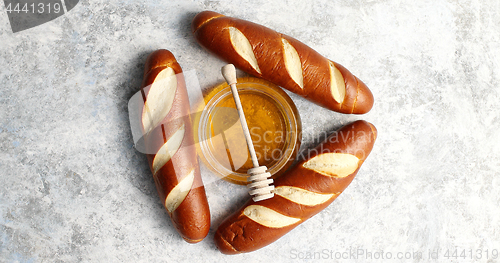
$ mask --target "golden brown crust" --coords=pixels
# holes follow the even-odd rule
[[[205,11],[200,13],[192,20],[191,27],[192,33],[195,33],[199,27],[203,25],[205,23],[215,18],[223,16],[224,15],[211,11]]]
[[[164,69],[162,68],[170,67],[173,69],[176,74],[178,74],[182,72],[182,70],[180,66],[171,52],[167,50],[162,49],[154,51],[150,54],[146,60],[144,74],[145,75],[149,73],[153,70],[159,68]],[[157,73],[156,74],[152,74],[155,78]],[[148,85],[152,83],[152,82],[148,84]]]
[[[325,141],[316,147],[306,159],[300,162],[288,172],[275,180],[274,187],[287,186],[292,186],[318,193],[333,194],[326,202],[313,206],[299,204],[277,195],[272,198],[255,203],[250,199],[246,204],[233,214],[223,221],[217,230],[214,238],[217,246],[222,253],[231,254],[250,252],[261,248],[275,241],[290,231],[298,225],[321,211],[333,202],[336,198],[351,182],[359,170],[363,162],[371,151],[376,137],[376,130],[373,125],[365,121],[357,121],[343,127],[337,132],[328,137]],[[330,152],[352,154],[359,158],[358,168],[352,174],[342,178],[325,176],[314,171],[304,168],[303,164],[317,155]],[[254,221],[242,213],[249,205],[257,205],[266,207],[286,216],[300,219],[300,221],[285,227],[277,228],[266,227]]]
[[[189,113],[188,95],[182,75],[182,70],[172,53],[167,50],[157,50],[149,55],[145,64],[144,77],[142,87],[146,87],[152,84],[159,73],[167,67],[172,68],[176,74],[178,85],[173,104],[171,109],[163,121],[163,127],[160,126],[148,134],[146,141],[146,147],[149,152],[156,152],[171,135],[180,127],[184,124],[185,130],[184,137],[178,150],[172,157],[154,176],[156,186],[163,205],[168,194],[180,181],[194,169],[194,182],[190,191],[180,205],[173,212],[169,214],[176,229],[187,242],[194,243],[201,241],[208,234],[210,226],[210,213],[207,200],[200,173],[196,152],[193,146],[194,141]],[[151,169],[155,154],[148,154],[147,156]]]
[[[266,27],[247,21],[222,15],[211,11],[205,11],[198,14],[192,22],[192,29],[195,37],[199,44],[222,59],[233,64],[240,69],[257,77],[262,78],[302,96],[321,106],[338,112],[351,114],[362,114],[367,112],[372,108],[374,100],[371,92],[364,83],[359,80],[350,72],[339,64],[334,63],[344,77],[346,86],[346,95],[344,100],[341,104],[336,101],[330,91],[330,61],[303,43],[289,36],[284,35]],[[303,89],[288,75],[285,65],[281,38],[288,41],[296,50],[300,58],[304,81]],[[261,73],[252,67],[249,62],[242,58],[235,50],[230,42],[229,27],[234,27],[241,31],[251,44],[254,53]]]

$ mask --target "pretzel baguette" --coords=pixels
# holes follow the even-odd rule
[[[145,66],[145,71],[141,91],[145,102],[142,114],[142,122],[149,163],[159,195],[176,229],[187,242],[194,243],[201,241],[208,234],[210,226],[210,214],[207,200],[200,173],[196,152],[194,148],[194,141],[189,113],[189,99],[182,74],[182,70],[172,53],[166,50],[157,50],[148,56]]]
[[[198,14],[192,21],[192,31],[199,44],[222,59],[234,65],[245,72],[264,79],[302,96],[311,101],[328,109],[342,113],[364,114],[372,108],[374,100],[371,92],[365,84],[341,65],[324,57],[309,47],[297,40],[268,28],[251,22],[235,18],[227,17],[211,11],[205,11]]]
[[[371,124],[364,121],[357,121],[342,128],[313,150],[308,158],[300,163],[285,174],[275,180],[275,197],[256,203],[251,199],[240,209],[229,217],[220,225],[215,234],[215,243],[221,252],[227,254],[233,254],[253,251],[261,248],[275,241],[300,224],[325,208],[348,186],[355,176],[366,158],[372,149],[376,136],[376,128]]]

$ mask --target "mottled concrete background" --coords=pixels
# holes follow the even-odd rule
[[[468,262],[481,255],[481,262],[500,262],[493,258],[495,250],[500,253],[500,178],[500,90],[500,2],[496,0],[376,1],[249,1],[141,1],[123,0],[95,1],[83,0],[67,14],[43,25],[13,34],[3,5],[0,15],[0,262],[242,262],[392,262],[367,258],[366,254],[395,258],[402,253],[417,253],[417,258],[405,262],[449,261]],[[133,148],[127,110],[128,100],[140,86],[145,57],[155,49],[170,48],[186,71],[195,70],[201,86],[208,87],[223,80],[219,73],[223,63],[200,48],[190,34],[190,21],[197,12],[208,9],[254,21],[295,37],[348,68],[371,88],[376,100],[373,110],[364,116],[349,116],[327,111],[291,94],[302,116],[305,140],[303,150],[313,145],[323,131],[330,132],[353,120],[364,119],[375,124],[380,133],[375,148],[352,184],[330,207],[270,246],[251,254],[229,257],[219,253],[212,242],[213,233],[221,220],[247,199],[246,189],[221,181],[213,181],[206,186],[212,213],[213,227],[207,239],[196,245],[186,244],[174,230],[158,198],[145,157]],[[446,251],[450,257],[456,248],[458,258],[446,258]],[[463,250],[467,259],[459,257]]]

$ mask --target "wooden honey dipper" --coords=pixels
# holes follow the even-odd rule
[[[246,180],[251,183],[246,185],[249,189],[249,193],[252,197],[253,201],[257,202],[263,200],[271,198],[274,196],[274,190],[273,179],[270,179],[271,174],[267,172],[268,168],[265,166],[260,166],[257,158],[252,140],[246,120],[236,86],[237,81],[236,74],[236,70],[233,64],[229,64],[221,68],[222,74],[231,89],[243,131],[254,168],[249,169],[246,173],[250,175]]]

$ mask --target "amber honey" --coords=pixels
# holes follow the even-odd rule
[[[238,91],[259,163],[268,167],[271,174],[276,177],[289,167],[295,158],[300,146],[301,121],[295,106],[287,94],[273,84],[254,78],[240,78],[237,85]],[[197,124],[200,156],[206,165],[223,178],[235,183],[246,184],[247,170],[253,167],[230,88],[224,83],[208,91],[205,97],[206,105]]]

